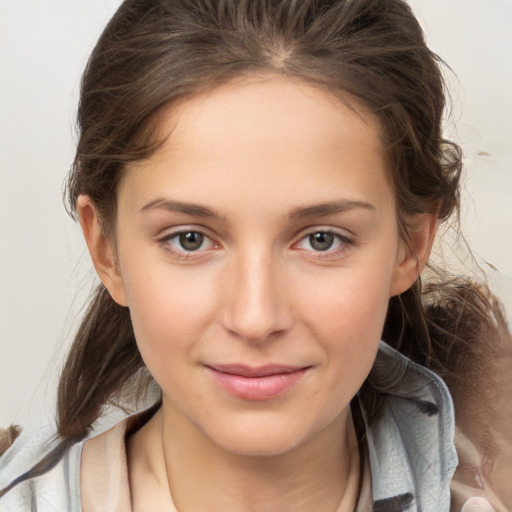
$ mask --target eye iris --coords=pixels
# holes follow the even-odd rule
[[[331,233],[318,232],[320,233],[315,233],[309,236],[309,240],[311,245],[315,250],[322,251],[328,250],[333,245],[334,239],[334,235]]]
[[[204,240],[204,235],[200,233],[196,232],[188,232],[180,234],[179,239],[180,245],[186,250],[192,251],[196,250],[200,248]]]

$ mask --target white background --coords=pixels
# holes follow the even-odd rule
[[[105,24],[120,2],[116,0],[0,0],[0,425],[26,422],[53,414],[53,400],[60,361],[72,337],[77,313],[91,287],[93,273],[77,225],[67,218],[61,203],[62,183],[73,157],[75,113],[79,79],[89,52]],[[491,278],[498,283],[501,295],[510,309],[512,281],[512,0],[412,0],[412,5],[425,29],[429,43],[451,66],[460,81],[452,80],[453,109],[452,118],[457,126],[457,133],[451,125],[450,132],[466,149],[466,198],[464,202],[464,227],[466,236],[476,253],[502,271],[499,278],[491,271]]]

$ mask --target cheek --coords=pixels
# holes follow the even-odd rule
[[[135,335],[139,349],[148,368],[158,381],[158,374],[164,372],[170,362],[177,364],[183,359],[175,357],[178,353],[187,355],[191,353],[196,343],[203,337],[208,325],[212,299],[211,287],[204,280],[185,272],[170,272],[168,265],[149,265],[151,272],[131,266],[128,272],[123,276]]]
[[[308,302],[304,301],[301,308],[308,329],[323,347],[326,363],[330,369],[331,385],[342,393],[355,393],[366,377],[372,366],[381,338],[389,301],[389,285],[391,278],[391,271],[387,271],[385,266],[378,271],[347,269],[338,272],[337,276],[327,280],[320,286],[308,286],[308,290],[315,289],[314,295]]]
[[[367,338],[380,337],[388,306],[389,298],[389,289],[391,281],[391,271],[381,267],[379,271],[375,269],[343,269],[334,276],[328,276],[323,282],[303,283],[302,289],[312,291],[308,298],[303,293],[302,310],[306,311],[310,324],[315,325],[323,329],[329,338],[340,336],[344,339],[358,337],[362,343]]]

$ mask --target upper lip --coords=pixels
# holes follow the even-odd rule
[[[209,368],[219,372],[234,375],[251,378],[263,377],[281,374],[287,374],[306,369],[307,367],[283,365],[277,364],[270,364],[262,366],[252,367],[241,364],[214,364],[212,365],[205,365]]]

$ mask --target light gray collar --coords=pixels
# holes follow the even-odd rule
[[[442,380],[432,372],[408,359],[382,341],[378,354],[369,378],[378,390],[379,397],[384,403],[382,414],[370,425],[364,401],[360,399],[362,414],[365,421],[372,477],[374,511],[448,512],[450,507],[450,490],[449,485],[458,462],[453,440],[455,427],[453,405],[448,389]]]

